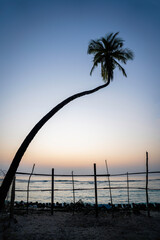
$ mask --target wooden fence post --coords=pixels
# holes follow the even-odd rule
[[[54,201],[54,168],[52,168],[52,178],[51,185],[52,189],[51,196],[51,215],[53,215],[53,211]]]
[[[148,218],[150,216],[149,205],[148,192],[148,152],[146,152],[146,203],[148,215]]]
[[[27,191],[27,215],[28,213],[29,199],[29,190],[30,180],[34,170],[35,164],[33,164],[32,170],[28,180]]]
[[[98,217],[98,203],[97,190],[97,182],[96,169],[96,165],[94,162],[94,178],[95,192],[95,207],[96,213],[96,217]]]
[[[75,192],[74,185],[74,181],[73,170],[72,172],[72,179],[73,193],[73,214],[74,216],[75,203]]]
[[[127,174],[127,189],[128,201],[128,206],[129,204],[129,182],[128,171]]]
[[[16,178],[15,175],[12,183],[11,195],[11,199],[10,212],[10,218],[13,218],[14,214],[14,207],[15,193],[15,182]]]
[[[107,162],[107,160],[105,160],[106,168],[107,173],[108,177],[108,181],[109,185],[110,196],[111,204],[113,204],[112,197],[111,189],[110,180],[108,167]]]

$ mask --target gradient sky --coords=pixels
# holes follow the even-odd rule
[[[125,40],[125,47],[131,48],[135,54],[135,59],[129,62],[125,67],[128,77],[124,78],[120,72],[115,71],[114,81],[106,88],[92,95],[80,98],[69,104],[52,118],[39,132],[29,147],[20,164],[19,170],[31,170],[33,163],[37,164],[34,171],[49,172],[53,166],[57,172],[63,172],[67,173],[73,170],[77,172],[92,172],[92,165],[95,161],[100,172],[105,172],[104,159],[108,159],[110,171],[121,172],[145,169],[145,152],[149,151],[149,170],[160,170],[160,83],[159,48],[160,38],[160,2],[155,0],[115,0],[111,1],[105,0],[55,0],[9,0],[0,0],[0,109],[1,113],[0,122],[0,169],[7,169],[22,141],[34,125],[53,107],[67,97],[81,91],[93,88],[103,83],[100,74],[100,69],[95,70],[92,76],[89,75],[92,64],[92,56],[86,54],[89,40],[99,38],[110,32],[120,32],[119,36]]]

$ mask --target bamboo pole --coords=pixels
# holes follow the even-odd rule
[[[79,177],[94,177],[94,174],[74,174],[74,176]],[[60,177],[70,177],[73,175],[69,174],[56,174],[53,176]],[[146,174],[146,171],[142,172],[130,172],[129,175],[137,175],[137,174],[139,175]],[[51,174],[45,174],[41,173],[37,174],[38,173],[34,173],[31,175],[38,176],[51,176]],[[16,175],[30,175],[30,173],[26,172],[16,172]],[[112,174],[112,175],[110,173],[110,176],[125,176],[126,175],[126,171],[125,173]],[[151,171],[148,173],[153,174],[151,173],[155,174],[160,173],[160,171]],[[106,174],[97,174],[98,177],[106,177]]]
[[[54,201],[54,168],[52,168],[52,177],[51,186],[52,184],[51,188],[52,186],[51,197],[51,215],[53,215],[53,211]]]
[[[14,214],[14,207],[15,193],[15,183],[16,177],[14,177],[12,185],[11,195],[11,199],[10,212],[10,218],[13,218]]]
[[[94,177],[95,191],[95,207],[96,213],[96,217],[98,217],[98,203],[97,190],[97,182],[96,169],[96,163],[94,163]]]
[[[33,164],[32,170],[29,177],[28,181],[27,190],[27,215],[28,213],[29,199],[29,190],[30,180],[34,170],[35,164]]]
[[[129,204],[129,182],[128,171],[127,174],[127,190],[128,202],[128,206]]]
[[[112,197],[111,186],[110,181],[110,177],[108,176],[110,176],[107,163],[107,160],[105,160],[106,168],[107,173],[108,177],[109,189],[110,194],[110,198],[111,204],[113,204]]]
[[[73,170],[72,173],[72,179],[73,193],[73,214],[74,216],[75,203],[75,194],[74,181]]]
[[[149,205],[148,191],[148,152],[146,152],[146,204],[147,208],[148,218],[150,216]]]

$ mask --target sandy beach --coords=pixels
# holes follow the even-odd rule
[[[97,219],[93,211],[87,213],[85,212],[75,212],[75,215],[71,212],[64,212],[56,211],[53,216],[48,212],[40,212],[25,214],[15,214],[14,218],[11,222],[7,221],[1,215],[1,233],[0,237],[4,240],[20,240],[24,239],[29,240],[41,240],[39,239],[48,240],[91,240],[89,239],[101,240],[105,239],[110,240],[126,240],[160,240],[160,211],[151,211],[151,217],[148,217],[146,212],[142,211],[139,214],[122,212],[108,213],[104,211],[99,213]]]

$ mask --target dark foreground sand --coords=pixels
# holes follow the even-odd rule
[[[104,240],[102,239],[111,240],[160,240],[160,212],[157,211],[151,212],[151,218],[147,217],[146,212],[142,212],[137,215],[133,213],[127,214],[122,212],[110,213],[104,212],[100,212],[100,213],[97,219],[94,213],[90,212],[86,213],[82,212],[75,213],[73,217],[72,212],[58,212],[54,212],[54,214],[52,217],[49,212],[39,213],[32,213],[14,216],[15,219],[9,224],[9,222],[4,220],[4,216],[1,216],[0,231],[1,229],[0,239],[9,240],[76,240]]]

